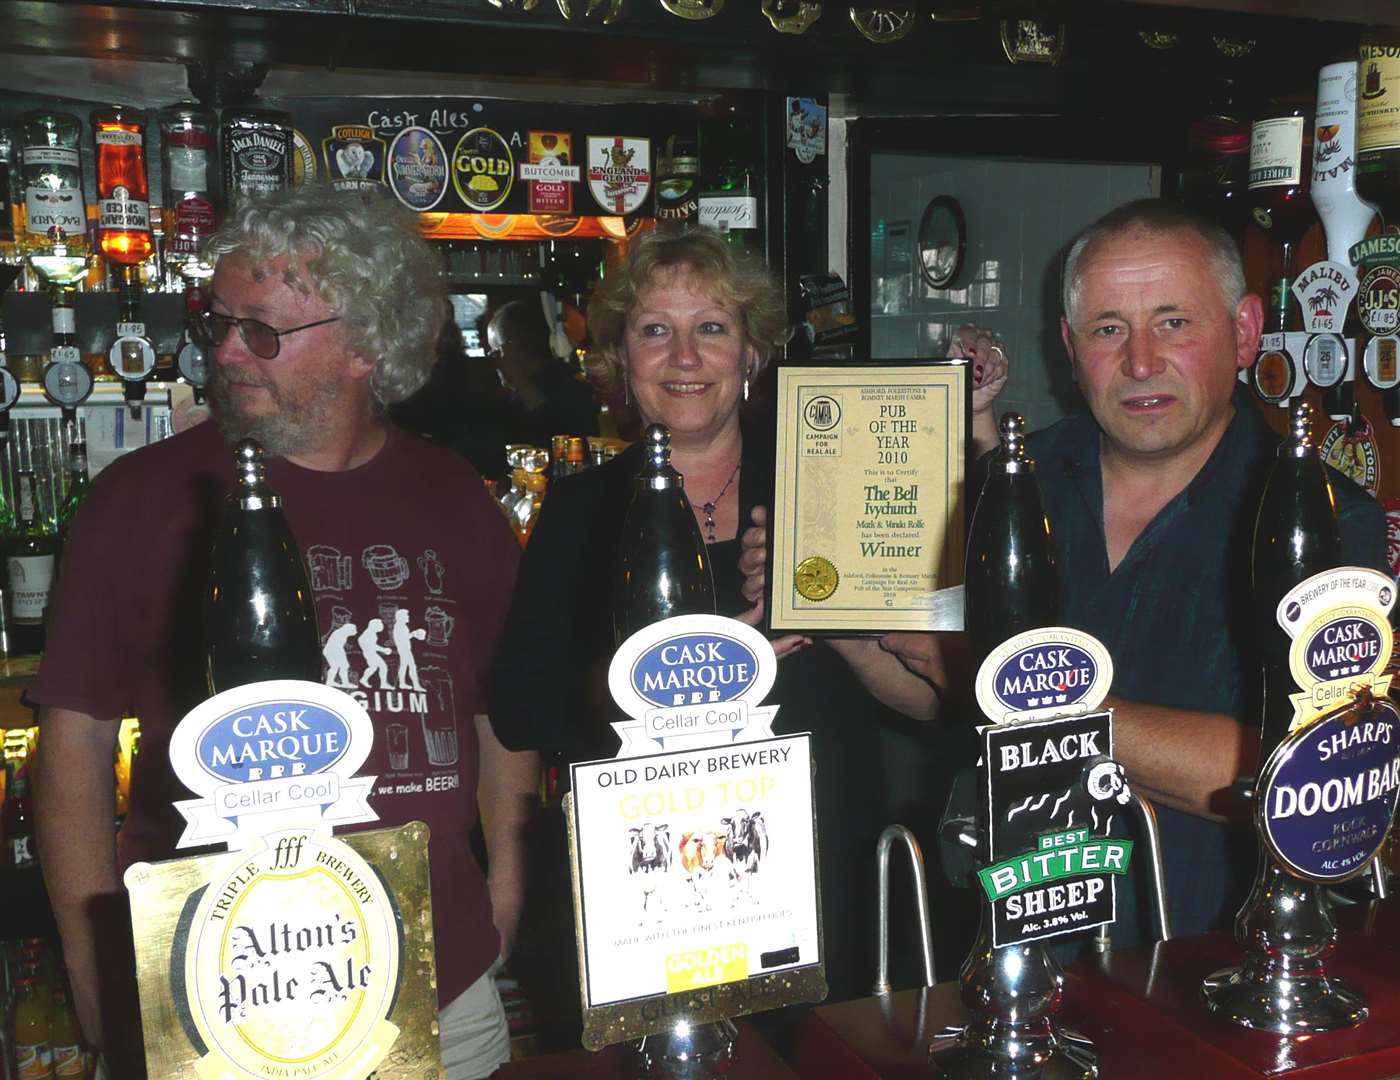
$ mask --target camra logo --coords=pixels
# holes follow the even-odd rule
[[[809,427],[817,431],[826,431],[836,426],[840,421],[842,413],[841,406],[838,400],[828,395],[819,395],[809,400],[803,410],[803,419]]]
[[[194,1069],[201,1077],[314,1077],[318,1080],[363,1080],[385,1060],[400,1030],[387,1020],[400,986],[398,911],[376,872],[350,847],[328,836],[301,830],[267,834],[256,846],[232,855],[176,929],[176,938],[189,940],[183,960],[183,993],[175,998],[187,1030],[193,1029],[204,1055]]]
[[[332,768],[349,749],[350,725],[344,717],[308,702],[294,701],[261,703],[253,712],[240,710],[215,718],[196,740],[197,761],[210,773],[229,784],[318,773]]]
[[[976,682],[977,699],[985,714],[994,722],[1085,713],[1098,707],[1112,682],[1112,661],[1105,647],[1092,636],[1067,628],[1051,627],[1016,635],[992,651],[980,668]]]
[[[469,209],[478,212],[492,211],[505,201],[512,187],[515,168],[513,155],[507,142],[501,135],[489,128],[482,127],[467,131],[457,143],[452,160],[452,179],[455,190]]]
[[[1361,872],[1384,843],[1400,794],[1400,752],[1397,748],[1397,710],[1387,699],[1370,699],[1336,711],[1293,733],[1280,745],[1264,768],[1257,810],[1265,840],[1272,852],[1294,873],[1308,880],[1323,882],[1342,881]]]
[[[1371,619],[1355,615],[1349,615],[1326,623],[1308,638],[1305,648],[1305,661],[1309,672],[1319,682],[1370,672],[1380,661],[1385,639],[1380,629]]]
[[[728,701],[741,697],[758,679],[758,659],[754,651],[732,636],[692,633],[675,635],[653,645],[639,656],[632,667],[631,682],[637,693],[657,707]]]
[[[447,188],[448,171],[446,151],[436,135],[422,127],[408,127],[399,132],[390,147],[388,156],[389,168],[389,185],[399,201],[412,210],[421,212],[431,210],[442,198]]]

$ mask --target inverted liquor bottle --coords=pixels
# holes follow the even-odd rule
[[[222,132],[222,160],[224,175],[224,196],[230,211],[244,198],[254,198],[287,189],[292,183],[293,126],[290,115],[279,111],[254,109],[224,113]]]
[[[72,284],[85,275],[88,250],[86,207],[82,185],[79,144],[82,124],[73,114],[40,111],[24,114],[15,122],[20,144],[23,201],[20,210],[21,227],[17,230],[20,250],[48,282],[57,285]]]
[[[1183,170],[1181,194],[1183,202],[1220,222],[1240,242],[1248,219],[1247,178],[1250,142],[1250,124],[1248,114],[1241,106],[1237,84],[1226,78],[1214,90],[1203,104],[1201,113],[1191,123],[1188,131],[1185,166]]]
[[[163,223],[166,264],[174,274],[187,279],[202,280],[212,276],[213,268],[201,253],[202,245],[217,228],[218,218],[212,192],[214,187],[217,121],[213,115],[192,104],[178,104],[162,110],[160,117],[164,186]]]
[[[1315,216],[1309,196],[1311,134],[1309,112],[1300,105],[1283,103],[1275,105],[1253,124],[1251,132],[1249,175],[1249,194],[1253,220],[1282,249],[1282,273],[1273,298],[1270,331],[1285,331],[1296,247]]]
[[[1341,553],[1334,494],[1324,465],[1311,437],[1312,407],[1301,400],[1293,407],[1291,436],[1281,443],[1261,499],[1253,537],[1252,564],[1253,620],[1263,673],[1264,698],[1260,763],[1264,762],[1287,732],[1293,715],[1289,694],[1296,690],[1288,662],[1291,639],[1277,621],[1277,604],[1290,589],[1313,575],[1340,565]]]
[[[150,222],[149,189],[145,153],[145,115],[129,108],[116,106],[91,113],[96,158],[99,216],[98,242],[103,254],[112,262],[128,266],[139,265],[152,255],[154,246]]]
[[[1356,170],[1355,185],[1357,194],[1380,212],[1386,229],[1393,232],[1400,228],[1400,110],[1396,103],[1400,98],[1400,29],[1380,29],[1368,32],[1361,41],[1358,56],[1356,134]]]
[[[1010,412],[1001,418],[1001,445],[990,457],[987,478],[975,509],[969,533],[965,570],[965,627],[977,663],[1005,639],[1022,632],[1058,622],[1058,584],[1050,521],[1045,512],[1032,458],[1027,457],[1024,442],[1024,419]]]
[[[664,425],[652,424],[644,432],[646,459],[636,478],[633,497],[623,523],[613,607],[614,636],[618,644],[652,622],[687,614],[715,614],[716,606],[709,556],[684,488],[684,479],[670,463],[670,432]]]
[[[208,682],[212,694],[252,682],[276,679],[321,680],[321,650],[312,594],[303,559],[283,513],[280,497],[267,486],[261,447],[253,440],[242,440],[234,450],[236,476],[234,489],[226,499],[222,523],[213,547],[204,606]]]

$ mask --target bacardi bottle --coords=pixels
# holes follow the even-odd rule
[[[235,449],[236,485],[226,500],[223,518],[212,552],[204,607],[209,689],[215,693],[252,682],[275,679],[321,680],[321,649],[312,594],[304,562],[281,508],[281,498],[267,486],[261,447],[253,440],[242,440]]]
[[[18,236],[20,249],[50,284],[60,285],[72,284],[85,275],[88,250],[86,209],[83,191],[79,146],[82,126],[78,118],[68,113],[41,111],[24,114],[15,124],[21,141],[23,204],[20,215],[23,224]]]
[[[646,459],[636,478],[633,497],[623,523],[613,611],[615,638],[618,644],[652,622],[687,614],[715,614],[716,604],[708,552],[684,489],[684,479],[670,463],[670,432],[664,425],[652,424],[644,434]]]

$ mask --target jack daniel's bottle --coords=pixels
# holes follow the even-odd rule
[[[683,478],[670,463],[670,432],[664,425],[652,424],[644,434],[646,460],[636,479],[634,495],[623,523],[617,584],[613,607],[615,639],[619,644],[641,628],[664,619],[687,614],[715,614],[716,606],[708,554],[684,487]]]
[[[1310,436],[1312,406],[1300,401],[1292,413],[1292,436],[1281,444],[1262,497],[1255,526],[1252,554],[1252,580],[1256,629],[1264,675],[1264,706],[1260,763],[1264,762],[1287,732],[1293,715],[1289,694],[1296,689],[1288,664],[1291,639],[1277,622],[1276,607],[1285,593],[1314,574],[1336,567],[1342,561],[1334,495],[1327,472]]]
[[[281,509],[281,500],[266,484],[261,447],[253,440],[242,440],[235,449],[236,479],[234,491],[227,497],[222,524],[213,548],[204,607],[209,689],[215,693],[252,682],[276,679],[321,680],[321,650],[311,589],[301,555]]]
[[[1013,412],[1000,420],[1002,446],[991,455],[987,478],[975,510],[969,534],[965,571],[965,626],[978,663],[1007,637],[1039,627],[1055,625],[1058,619],[1058,589],[1050,523],[1043,507],[1033,460],[1026,456],[1024,444],[1024,419]]]

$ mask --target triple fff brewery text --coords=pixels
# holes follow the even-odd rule
[[[310,585],[302,557],[281,509],[281,499],[267,485],[260,446],[253,440],[242,440],[235,449],[236,483],[225,504],[223,519],[212,551],[204,608],[209,690],[213,693],[254,682],[275,679],[297,679],[321,682],[321,649]]]
[[[1289,667],[1290,637],[1278,623],[1276,610],[1281,597],[1308,577],[1339,565],[1341,548],[1331,481],[1310,436],[1312,407],[1300,401],[1292,414],[1292,435],[1282,443],[1265,486],[1256,521],[1252,550],[1253,626],[1263,674],[1263,703],[1260,761],[1264,761],[1288,731],[1294,714],[1289,695],[1297,689]]]
[[[616,643],[620,643],[645,626],[663,619],[690,614],[715,614],[716,604],[708,553],[685,490],[683,478],[670,463],[670,432],[664,425],[651,424],[644,433],[646,459],[636,478],[634,494],[622,527],[613,615]]]

